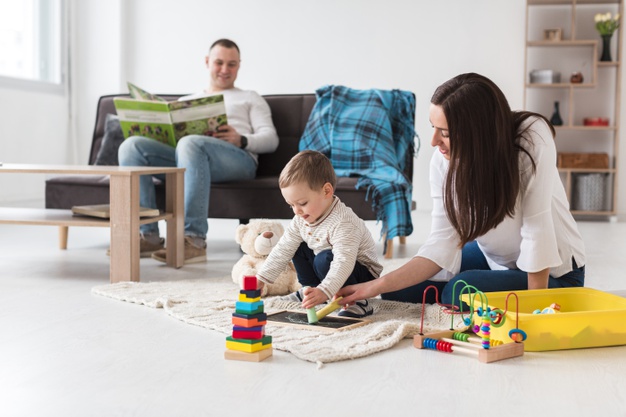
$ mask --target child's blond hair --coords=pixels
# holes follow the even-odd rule
[[[334,190],[336,183],[336,175],[333,167],[329,159],[323,154],[317,151],[309,150],[304,150],[295,155],[287,164],[282,171],[279,178],[279,187],[282,189],[298,183],[306,183],[311,190],[318,190],[322,188],[325,183],[330,183]]]

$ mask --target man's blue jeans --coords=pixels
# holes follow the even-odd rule
[[[186,168],[184,179],[185,235],[206,239],[208,228],[207,221],[211,183],[253,179],[256,174],[257,162],[245,151],[222,140],[211,137],[198,135],[190,135],[182,138],[175,148],[152,139],[138,136],[130,137],[123,142],[118,152],[120,166],[145,166],[178,167]],[[156,209],[155,187],[151,176],[140,176],[140,206]],[[141,225],[140,232],[147,236],[160,234],[157,223]],[[164,175],[156,175],[157,178],[164,179]]]
[[[382,294],[383,299],[407,302],[422,303],[425,288],[431,285],[436,287],[440,296],[440,303],[459,305],[459,294],[464,284],[459,284],[454,289],[454,284],[461,280],[483,292],[528,290],[527,273],[518,269],[512,270],[491,270],[484,255],[480,250],[476,242],[470,242],[463,247],[460,272],[448,282],[427,281],[398,291]],[[549,277],[548,288],[574,287],[584,287],[585,266],[580,267],[572,260],[574,270],[559,278]],[[434,291],[429,291],[426,295],[426,303],[436,303]],[[453,289],[457,293],[453,295]]]

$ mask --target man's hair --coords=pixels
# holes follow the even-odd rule
[[[215,46],[219,46],[218,45],[223,47],[233,49],[231,48],[235,48],[240,55],[240,51],[238,45],[233,41],[229,39],[223,38],[219,39],[212,44],[209,49],[209,53]]]
[[[325,183],[330,183],[335,189],[336,181],[336,175],[333,167],[329,159],[323,154],[317,151],[310,150],[306,150],[298,153],[289,161],[282,171],[279,178],[279,187],[282,189],[298,183],[305,183],[313,190],[318,190],[322,188]]]
[[[489,79],[479,74],[467,73],[455,77],[438,87],[431,99],[432,104],[441,106],[448,124],[450,163],[444,186],[443,202],[448,219],[460,236],[462,246],[493,229],[506,217],[514,214],[518,195],[522,186],[520,176],[520,157],[523,152],[530,160],[534,171],[535,162],[527,150],[522,146],[522,142],[529,141],[529,126],[519,129],[529,117],[541,118],[549,124],[554,137],[554,130],[544,116],[530,112],[512,112],[502,91]]]

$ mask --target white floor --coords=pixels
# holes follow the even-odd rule
[[[481,364],[475,358],[414,349],[408,339],[390,350],[361,359],[328,364],[321,368],[279,351],[261,364],[223,360],[224,335],[178,322],[161,311],[92,295],[89,289],[108,282],[108,229],[70,229],[68,251],[58,250],[56,227],[0,226],[0,416],[221,416],[228,415],[283,416],[374,416],[399,414],[449,416],[453,415],[626,416],[626,346],[538,353],[527,352],[523,357],[490,364]],[[588,253],[587,286],[626,295],[625,262],[626,246],[626,223],[580,222]],[[149,259],[141,261],[141,276],[143,281],[223,278],[241,255],[234,241],[235,221],[212,221],[208,240],[209,262],[173,270]],[[412,255],[424,240],[429,228],[429,214],[415,213],[415,234],[408,238],[406,248],[395,251],[400,258]]]

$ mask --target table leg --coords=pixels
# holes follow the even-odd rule
[[[63,250],[67,250],[68,235],[68,231],[69,227],[67,226],[59,226],[59,248]]]
[[[166,211],[173,213],[173,218],[167,221],[167,237],[166,235],[167,264],[172,267],[179,268],[183,266],[184,262],[184,170],[176,173],[166,174]]]
[[[123,281],[139,281],[139,257],[140,253],[139,242],[139,175],[124,176],[120,175],[110,175],[110,226],[111,232],[110,279],[111,283]]]

